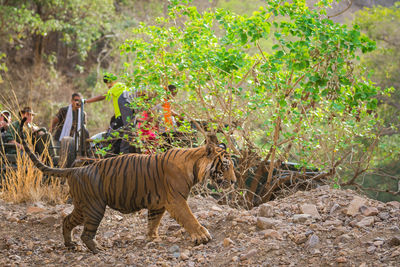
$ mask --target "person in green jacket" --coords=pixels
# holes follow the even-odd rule
[[[85,99],[84,103],[91,103],[101,101],[105,99],[108,100],[112,100],[114,109],[116,125],[113,129],[117,129],[128,125],[129,123],[134,121],[135,112],[130,106],[133,95],[126,86],[126,85],[120,82],[117,82],[117,77],[111,74],[107,74],[102,77],[104,82],[108,88],[107,94],[97,96],[89,99]],[[123,140],[122,140],[120,148],[120,152],[125,153],[129,153],[129,143]]]
[[[106,94],[97,96],[89,99],[85,99],[84,103],[91,103],[101,101],[105,99],[108,100],[112,100],[115,114],[115,118],[119,121],[119,127],[127,125],[133,118],[134,113],[133,109],[129,107],[131,100],[131,95],[128,89],[125,84],[116,81],[117,77],[111,74],[106,74],[103,78],[104,82],[109,89]]]

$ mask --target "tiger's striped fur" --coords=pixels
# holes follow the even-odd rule
[[[65,246],[73,246],[71,235],[72,229],[78,225],[85,225],[81,238],[88,248],[95,253],[99,250],[94,239],[97,229],[104,215],[106,206],[124,213],[131,213],[144,209],[148,209],[148,238],[157,238],[159,223],[166,210],[172,217],[186,229],[195,243],[204,243],[209,241],[211,237],[207,229],[200,225],[188,206],[187,201],[191,188],[197,183],[209,178],[216,179],[224,177],[230,181],[236,182],[232,161],[225,150],[215,145],[211,144],[196,148],[180,149],[172,149],[162,154],[148,155],[129,154],[101,160],[87,166],[71,168],[51,168],[40,161],[23,140],[24,148],[34,163],[44,174],[62,177],[67,177],[74,206],[73,212],[63,220],[63,233]]]

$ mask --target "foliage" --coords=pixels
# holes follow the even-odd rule
[[[398,200],[400,196],[395,196],[399,191],[400,172],[397,167],[400,161],[400,149],[398,145],[400,137],[400,79],[398,74],[400,70],[399,62],[400,58],[400,41],[398,37],[398,30],[400,26],[400,3],[396,3],[390,7],[376,6],[372,8],[366,8],[356,13],[354,23],[358,24],[361,30],[369,37],[377,41],[377,49],[371,53],[362,56],[362,62],[366,65],[372,80],[379,86],[383,88],[391,88],[388,94],[377,95],[379,101],[378,112],[380,118],[382,118],[381,123],[376,125],[374,130],[378,136],[379,141],[372,145],[376,147],[370,155],[370,166],[359,173],[363,175],[356,179],[357,183],[365,189],[370,196],[377,197],[380,201]],[[364,139],[364,143],[371,144],[370,140]]]
[[[345,25],[337,24],[326,18],[324,9],[309,9],[304,1],[287,2],[275,0],[268,2],[251,15],[239,15],[224,9],[208,10],[200,14],[195,7],[174,0],[167,18],[158,18],[156,26],[142,24],[134,31],[135,35],[121,46],[121,54],[130,55],[123,77],[132,88],[144,87],[148,90],[157,92],[160,98],[165,97],[164,87],[171,83],[175,84],[181,92],[181,100],[174,106],[190,120],[206,120],[209,129],[220,132],[232,151],[242,158],[251,151],[256,151],[268,161],[295,159],[303,165],[316,166],[322,169],[335,168],[343,159],[346,150],[364,147],[359,137],[373,135],[371,131],[376,122],[372,114],[378,105],[375,97],[379,91],[368,79],[354,71],[358,53],[372,51],[376,44],[360,32],[358,27],[349,28]],[[273,52],[269,53],[258,44],[264,40],[273,40]],[[242,166],[244,174],[249,166]],[[320,1],[318,5],[325,6],[325,1]],[[273,177],[268,177],[268,184]],[[230,138],[236,134],[235,140]]]
[[[378,162],[382,160],[388,163],[392,160],[399,161],[400,151],[396,141],[400,133],[400,75],[399,77],[400,67],[398,63],[400,60],[400,40],[398,37],[398,30],[400,26],[400,3],[396,3],[391,7],[387,7],[377,6],[373,8],[367,8],[356,13],[355,22],[360,25],[361,30],[365,32],[369,37],[378,41],[378,49],[372,53],[363,57],[363,60],[367,66],[373,80],[380,86],[384,88],[393,87],[389,96],[379,96],[380,103],[379,113],[383,120],[386,128],[382,130],[382,134],[386,136],[380,146],[380,152]]]
[[[87,56],[87,52],[102,33],[110,29],[109,13],[114,11],[112,0],[103,0],[99,1],[89,0],[70,0],[66,1],[54,0],[20,0],[0,6],[1,26],[1,39],[18,48],[22,48],[25,40],[33,35],[46,36],[52,32],[61,32],[64,43],[69,46],[76,46],[79,54],[83,59]]]

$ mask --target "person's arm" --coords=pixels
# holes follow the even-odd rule
[[[51,123],[50,129],[49,130],[51,134],[52,132],[52,135],[55,128],[59,121],[58,117],[56,117],[58,116],[54,117]]]
[[[104,95],[101,95],[88,99],[85,100],[85,103],[91,103],[101,101],[105,99],[107,97]]]

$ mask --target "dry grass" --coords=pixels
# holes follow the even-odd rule
[[[0,198],[6,201],[15,203],[30,202],[35,202],[42,201],[48,203],[55,204],[64,203],[68,197],[68,187],[61,178],[53,177],[48,177],[43,175],[40,170],[37,169],[27,155],[27,154],[17,151],[16,160],[16,164],[13,164],[4,157],[4,152],[1,152],[1,157],[5,160],[0,163],[2,168],[6,168],[6,172],[1,173],[1,179]]]

